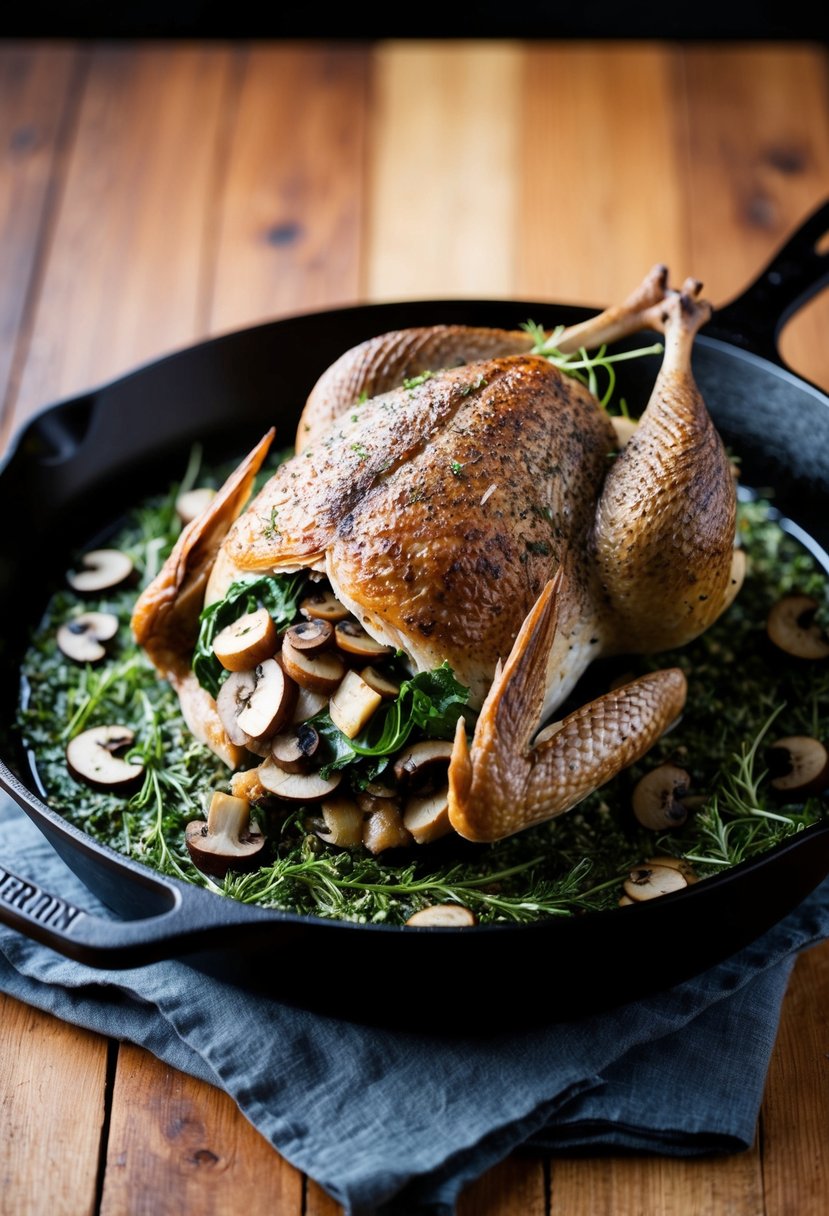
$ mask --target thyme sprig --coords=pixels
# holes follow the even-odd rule
[[[564,326],[558,326],[548,334],[543,327],[529,320],[521,326],[535,340],[531,353],[542,355],[562,371],[585,384],[602,407],[606,409],[614,398],[617,377],[614,364],[645,356],[661,354],[665,348],[659,343],[629,351],[609,352],[605,343],[591,353],[582,347],[572,352],[563,352],[556,346],[565,330]],[[607,384],[603,392],[599,391],[599,370],[607,377]]]
[[[414,862],[401,867],[388,867],[371,858],[340,853],[320,855],[307,848],[298,861],[292,853],[275,861],[265,875],[261,873],[232,879],[226,892],[242,902],[253,902],[273,907],[296,906],[293,884],[303,884],[317,915],[375,923],[387,921],[395,910],[404,916],[435,902],[454,902],[486,913],[490,921],[529,922],[544,916],[570,915],[572,901],[589,901],[589,893],[579,893],[592,864],[585,858],[554,881],[536,876],[546,859],[540,855],[508,867],[477,874],[462,863],[425,870]],[[516,891],[509,888],[516,878],[525,880]]]
[[[761,746],[775,720],[785,709],[785,703],[780,703],[766,720],[749,744],[743,743],[723,772],[721,784],[699,817],[697,825],[701,844],[708,844],[707,851],[695,850],[685,854],[686,860],[706,866],[729,868],[755,855],[816,821],[819,817],[807,802],[803,809],[791,812],[770,808],[767,790],[763,784],[768,774],[760,765],[759,755]]]

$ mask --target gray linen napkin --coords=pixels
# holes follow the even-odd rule
[[[124,971],[103,971],[76,963],[0,926],[0,989],[63,1020],[142,1046],[171,1066],[221,1087],[281,1155],[320,1184],[352,1216],[410,1216],[418,1212],[452,1214],[462,1187],[517,1149],[594,1153],[638,1151],[681,1156],[741,1152],[751,1147],[785,989],[797,953],[829,936],[829,879],[790,916],[739,955],[664,993],[591,1018],[472,1040],[363,1027],[252,995],[173,960]],[[110,915],[67,868],[20,810],[0,795],[0,858],[12,870],[98,916]],[[257,1051],[252,1055],[237,1034],[240,1023],[256,1028]]]

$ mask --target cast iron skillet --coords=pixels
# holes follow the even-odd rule
[[[283,1000],[345,1017],[450,1030],[582,1016],[669,987],[732,955],[792,910],[829,872],[829,821],[815,826],[759,858],[650,904],[524,926],[416,929],[341,923],[250,907],[160,875],[91,840],[46,806],[13,727],[21,662],[29,631],[79,546],[94,544],[104,524],[180,475],[193,440],[201,440],[207,458],[243,455],[274,421],[281,441],[289,445],[304,398],[322,370],[347,348],[385,330],[440,322],[515,327],[530,319],[548,326],[581,320],[594,310],[547,302],[441,300],[367,305],[287,318],[210,340],[147,365],[109,385],[42,411],[19,434],[0,473],[0,519],[25,519],[25,528],[7,528],[0,566],[0,587],[7,603],[0,686],[0,785],[15,798],[67,864],[119,919],[97,918],[0,868],[0,920],[70,958],[98,967],[122,968],[172,958]],[[829,281],[829,256],[817,247],[829,228],[829,201],[807,219],[742,295],[716,313],[695,345],[694,371],[720,433],[742,454],[743,481],[756,488],[770,486],[784,515],[813,540],[815,552],[829,565],[829,398],[786,368],[776,348],[783,322]],[[657,358],[620,364],[624,397],[644,404],[659,364]],[[34,556],[50,568],[27,620],[22,619],[18,592]]]

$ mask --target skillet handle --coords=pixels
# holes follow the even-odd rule
[[[183,891],[165,882],[157,884],[168,906],[158,914],[134,920],[111,920],[90,914],[0,865],[0,922],[71,959],[98,968],[122,969],[170,959],[200,948],[222,946],[240,926],[272,924],[275,914],[263,913],[263,909],[216,897],[196,887]]]
[[[758,355],[782,367],[787,367],[779,354],[777,339],[785,323],[805,304],[829,283],[829,250],[820,251],[819,244],[829,233],[829,200],[810,215],[772,258],[757,278],[734,300],[715,311],[711,321],[705,328],[705,333]]]

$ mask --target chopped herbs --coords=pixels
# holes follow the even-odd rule
[[[432,370],[427,370],[420,374],[403,380],[403,387],[409,391],[421,385],[433,377],[435,374]]]
[[[229,770],[185,728],[176,696],[133,642],[128,627],[136,590],[109,590],[93,607],[117,615],[120,627],[101,666],[69,662],[56,644],[56,629],[78,612],[78,597],[68,590],[55,594],[26,654],[18,725],[51,806],[92,837],[162,872],[223,892],[230,898],[322,917],[401,926],[419,908],[438,901],[457,901],[474,910],[479,922],[524,922],[616,907],[629,870],[658,853],[684,859],[701,879],[753,857],[827,815],[826,799],[814,795],[790,804],[770,787],[764,751],[773,729],[775,735],[829,735],[829,663],[798,663],[769,644],[764,627],[770,607],[784,594],[814,596],[823,615],[829,602],[826,571],[781,524],[767,498],[743,498],[738,505],[739,537],[749,559],[745,586],[727,613],[697,641],[675,653],[597,661],[573,696],[574,703],[604,690],[613,679],[674,665],[684,668],[690,695],[681,720],[645,757],[565,815],[491,845],[473,844],[451,834],[433,843],[373,856],[363,849],[336,848],[322,839],[314,807],[293,807],[274,798],[253,807],[253,814],[268,838],[266,862],[254,873],[213,878],[196,869],[183,842],[186,823],[204,818],[213,791],[228,789]],[[313,717],[328,771],[341,770],[350,790],[371,792],[373,782],[388,780],[390,760],[405,742],[420,737],[451,740],[460,716],[473,727],[466,691],[447,665],[410,677],[399,652],[384,660],[400,686],[355,739],[347,738],[324,712]],[[193,668],[205,688],[215,692],[224,674],[211,651],[217,631],[259,605],[266,605],[281,629],[293,621],[310,582],[301,574],[234,582],[224,599],[204,610]],[[65,746],[81,730],[112,722],[121,723],[136,736],[129,755],[145,767],[142,788],[128,797],[95,790],[73,779],[66,767]],[[677,829],[654,832],[640,827],[631,809],[630,791],[645,772],[667,762],[688,772],[696,805]],[[152,579],[178,536],[174,488],[165,498],[142,504],[111,541],[134,559],[143,586]],[[528,551],[542,553],[544,542],[528,542]]]

